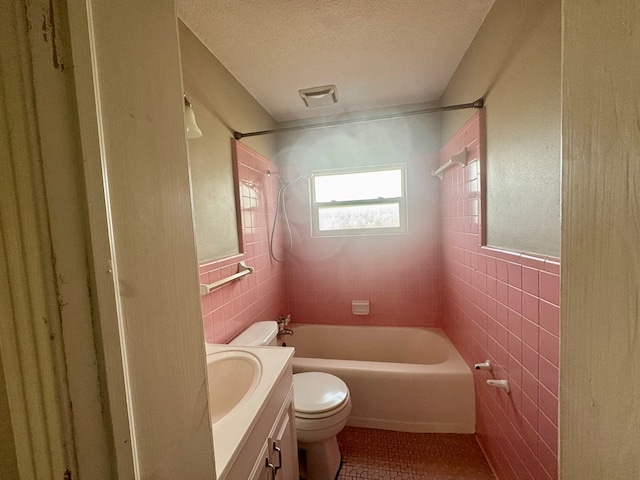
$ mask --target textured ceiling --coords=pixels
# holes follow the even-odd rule
[[[231,73],[264,107],[278,121],[283,121],[434,101],[438,100],[495,0],[176,0],[178,15],[185,23]],[[298,89],[335,83],[338,89],[338,104],[331,106],[307,108],[299,96]]]

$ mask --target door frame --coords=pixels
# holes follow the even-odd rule
[[[184,132],[181,73],[175,5],[167,0],[150,5],[145,2],[72,0],[2,0],[2,47],[1,57],[4,116],[0,119],[0,147],[3,157],[2,195],[0,253],[0,309],[3,315],[0,336],[18,467],[21,478],[216,478],[209,408],[186,140]]]

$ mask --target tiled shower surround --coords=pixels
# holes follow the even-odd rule
[[[242,233],[245,246],[244,260],[257,271],[202,298],[206,340],[224,344],[250,324],[291,312],[295,322],[428,326],[441,326],[470,365],[489,359],[495,364],[493,372],[476,371],[477,438],[499,480],[545,480],[557,478],[557,430],[559,331],[559,260],[481,246],[481,110],[439,151],[441,162],[468,146],[469,166],[449,168],[441,182],[428,174],[440,162],[431,155],[407,160],[410,235],[313,240],[308,233],[308,196],[302,180],[289,189],[287,206],[293,225],[295,256],[283,264],[270,260],[268,238],[275,211],[278,179],[266,176],[266,170],[278,171],[278,166],[238,142],[237,167],[241,196]],[[209,283],[236,272],[238,258],[200,266],[201,283]],[[371,315],[364,317],[352,316],[349,302],[354,299],[371,300]],[[513,392],[509,395],[487,386],[486,378],[508,378]],[[287,237],[276,236],[276,250],[280,255]]]
[[[311,236],[309,193],[303,181],[293,186],[288,207],[296,240],[293,257],[286,265],[287,291],[290,311],[296,322],[307,323],[362,325],[433,327],[440,326],[441,312],[441,294],[438,184],[430,176],[431,167],[438,159],[432,154],[406,159],[408,234],[402,235],[353,236],[315,238]],[[366,316],[352,315],[351,300],[370,300],[370,314]]]
[[[466,147],[468,166],[452,168],[445,173],[441,188],[443,297],[442,327],[470,366],[490,358],[494,365],[492,372],[475,371],[477,417],[476,426],[477,437],[499,480],[557,479],[557,464],[559,333],[559,260],[481,246],[482,228],[482,200],[481,191],[483,111],[479,111],[441,150],[440,154],[442,163]],[[509,379],[511,395],[485,385],[488,378]]]
[[[266,171],[278,172],[278,166],[239,142],[235,142],[235,165],[240,194],[241,228],[241,241],[244,245],[244,254],[227,260],[202,264],[199,269],[200,283],[205,284],[212,283],[237,272],[237,261],[244,260],[248,266],[255,268],[255,273],[228,284],[202,297],[202,305],[205,337],[208,342],[219,343],[226,343],[257,320],[274,319],[279,315],[287,311],[287,306],[284,264],[271,261],[269,253],[268,238],[275,212],[275,205],[279,183],[277,176],[267,176]],[[275,235],[276,254],[281,252],[282,235]],[[280,231],[280,225],[276,225],[276,232]]]

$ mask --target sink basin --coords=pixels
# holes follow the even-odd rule
[[[256,356],[249,352],[232,350],[222,352],[207,354],[207,365],[211,420],[213,424],[222,420],[235,408],[244,402],[256,388],[262,373],[261,362]]]
[[[259,422],[265,406],[270,400],[278,383],[285,373],[290,372],[294,349],[288,347],[272,348],[218,344],[206,344],[206,360],[208,375],[210,414],[212,422],[217,478],[228,480],[237,478],[228,475],[240,453],[251,437],[251,433]]]

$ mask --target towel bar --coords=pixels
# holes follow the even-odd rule
[[[438,176],[442,180],[444,176],[444,171],[456,164],[461,164],[464,168],[467,164],[466,156],[467,152],[466,146],[461,152],[455,155],[451,156],[449,160],[438,168],[432,171],[431,174],[433,176]]]
[[[254,272],[256,270],[252,267],[249,267],[244,261],[238,262],[238,272],[234,274],[217,281],[210,284],[200,284],[200,292],[201,296],[205,295],[218,288],[230,282],[243,277]]]

